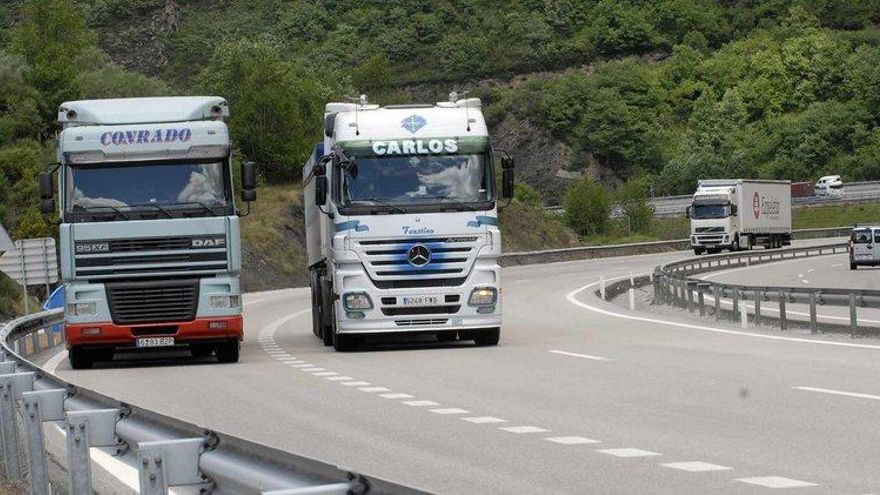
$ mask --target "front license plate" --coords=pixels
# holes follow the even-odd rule
[[[172,337],[158,337],[156,338],[139,338],[136,342],[136,346],[140,348],[149,347],[160,347],[175,346],[175,339]]]
[[[859,260],[863,260],[870,259],[872,255],[868,254],[860,254],[855,256],[855,258]]]
[[[434,295],[424,295],[422,296],[405,296],[401,298],[402,304],[404,306],[431,306],[440,304],[440,296]]]

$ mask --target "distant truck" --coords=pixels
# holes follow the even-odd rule
[[[312,303],[313,333],[340,352],[355,348],[365,336],[381,334],[434,334],[439,341],[472,340],[478,345],[495,345],[499,342],[502,320],[500,255],[501,249],[497,199],[512,197],[514,182],[513,159],[491,146],[479,99],[458,99],[452,94],[450,101],[424,105],[395,105],[383,107],[365,102],[326,104],[323,139],[303,168],[306,234]],[[500,165],[501,189],[496,188],[496,170]]]
[[[89,368],[95,360],[109,360],[117,350],[142,348],[189,349],[196,357],[214,354],[220,362],[238,362],[243,326],[239,273],[241,269],[239,218],[235,206],[227,101],[217,97],[175,97],[77,101],[62,103],[58,116],[63,129],[58,138],[58,162],[39,178],[43,212],[60,212],[60,250],[65,299],[64,322],[71,367]],[[242,199],[248,203],[256,198],[253,163],[242,164]],[[58,172],[60,208],[55,207],[53,175]]]
[[[752,180],[742,179],[724,180],[701,180],[686,213],[691,222],[691,232],[690,241],[695,254],[716,253],[723,249],[731,250],[750,249],[757,245],[762,245],[766,248],[777,248],[790,244],[792,227],[791,214],[791,186],[789,181]]]

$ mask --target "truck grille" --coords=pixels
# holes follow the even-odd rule
[[[479,244],[477,235],[464,237],[440,237],[413,239],[363,240],[358,242],[359,250],[363,253],[365,266],[375,285],[380,288],[452,287],[461,285],[470,270]],[[430,262],[422,266],[414,266],[409,262],[408,253],[415,245],[422,245],[430,249]]]
[[[141,324],[163,322],[182,322],[195,320],[199,296],[199,280],[179,280],[177,281],[161,281],[118,283],[109,283],[105,285],[112,319],[115,324]]]
[[[225,245],[225,238],[220,235],[209,238],[224,241],[219,244],[208,242],[196,242],[203,238],[189,236],[157,238],[117,239],[106,241],[78,241],[86,244],[99,245],[103,242],[108,247],[102,252],[77,253],[75,257],[76,278],[85,279],[113,279],[173,275],[205,275],[225,272],[228,268],[228,255]]]
[[[696,227],[695,229],[695,233],[723,233],[724,231],[724,227]]]

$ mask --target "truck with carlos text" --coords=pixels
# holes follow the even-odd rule
[[[65,334],[72,368],[90,367],[94,361],[111,359],[117,351],[140,349],[187,349],[200,358],[215,354],[219,362],[237,362],[243,326],[239,273],[241,269],[239,220],[233,196],[233,177],[227,103],[220,97],[172,97],[74,101],[61,104],[58,115],[62,130],[58,137],[57,163],[39,177],[43,212],[60,214],[60,255],[65,297]],[[248,203],[256,198],[253,163],[244,163],[241,172],[242,199]],[[56,188],[60,205],[55,206]]]
[[[502,323],[500,255],[501,237],[498,220],[498,199],[512,197],[514,176],[513,159],[491,145],[479,98],[459,99],[453,93],[449,101],[424,105],[394,105],[381,107],[362,100],[357,103],[328,103],[325,110],[324,138],[303,168],[306,231],[314,334],[339,351],[352,349],[367,337],[380,334],[432,334],[440,341],[473,340],[478,345],[497,345]]]

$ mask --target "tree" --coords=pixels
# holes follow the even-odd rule
[[[244,40],[224,44],[218,47],[209,64],[198,76],[195,85],[202,92],[226,96],[230,104],[232,115],[232,136],[244,155],[258,163],[266,179],[273,183],[290,182],[298,179],[301,167],[310,153],[315,142],[320,138],[321,120],[321,103],[328,95],[322,93],[321,85],[315,78],[282,59],[279,48],[269,42]]]
[[[46,122],[50,122],[54,119],[59,103],[78,97],[78,90],[76,80],[81,71],[76,62],[79,55],[96,43],[95,34],[89,30],[76,5],[70,0],[33,0],[25,5],[21,13],[21,20],[12,30],[10,47],[11,51],[20,55],[29,66],[25,75],[26,81],[41,93],[37,103],[41,114]]]
[[[627,222],[628,229],[630,234],[641,233],[645,233],[650,229],[651,223],[654,217],[654,210],[648,201],[649,191],[649,187],[647,181],[643,178],[632,178],[620,186],[616,192],[616,199],[622,210],[623,215]]]
[[[564,199],[565,215],[566,221],[573,230],[580,235],[587,236],[607,233],[609,226],[612,201],[611,196],[604,187],[597,183],[593,178],[587,177],[573,184],[567,191]]]

